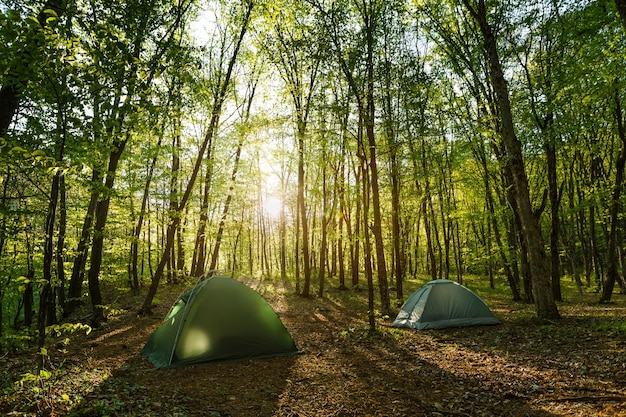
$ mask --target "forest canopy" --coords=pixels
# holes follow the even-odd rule
[[[368,0],[364,1],[224,0],[37,1],[7,0],[0,7],[0,336],[2,350],[16,342],[10,336],[20,329],[36,327],[39,348],[45,345],[46,327],[71,319],[82,303],[90,305],[89,325],[97,326],[106,320],[111,304],[102,288],[144,295],[141,314],[149,314],[159,286],[207,276],[217,269],[267,279],[293,280],[298,295],[323,297],[328,287],[369,289],[369,324],[375,327],[375,314],[391,315],[405,298],[404,278],[422,275],[459,281],[469,274],[509,285],[512,299],[534,304],[538,318],[558,319],[561,279],[574,280],[579,292],[595,291],[600,302],[609,302],[614,291],[625,292],[623,190],[626,150],[624,57],[626,34],[620,17],[621,1]]]

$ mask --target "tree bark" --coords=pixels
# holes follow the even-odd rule
[[[321,226],[322,230],[320,246],[319,271],[319,285],[318,296],[323,298],[325,289],[326,270],[325,266],[327,257],[328,223],[329,219],[328,212],[328,204],[326,170],[326,164],[323,162],[322,171],[322,209]],[[324,149],[323,160],[326,160],[326,150]]]
[[[93,224],[94,214],[99,195],[99,192],[94,188],[92,192],[83,223],[80,238],[77,247],[70,279],[66,302],[63,312],[63,317],[69,316],[81,304],[82,288],[91,235],[91,228]],[[101,175],[98,170],[94,170],[92,174],[92,186],[94,187],[96,183],[101,181]]]
[[[212,159],[212,137],[207,147],[207,154],[205,158],[207,162],[206,171],[204,176],[203,189],[203,198],[200,210],[199,226],[196,235],[191,273],[192,276],[196,277],[200,277],[204,274],[205,270],[207,251],[206,232],[208,221],[209,199],[213,172],[212,168],[213,164]]]
[[[519,211],[523,237],[525,240],[533,284],[533,290],[538,318],[553,319],[560,317],[556,304],[551,286],[551,279],[543,239],[538,221],[534,214],[530,200],[529,188],[522,153],[521,144],[516,135],[508,92],[508,88],[501,65],[494,33],[487,19],[487,12],[484,0],[479,0],[475,9],[468,0],[462,0],[466,7],[479,25],[483,36],[485,51],[489,60],[489,73],[495,94],[502,126],[502,138],[506,151],[513,178],[516,203]]]
[[[59,285],[57,289],[58,302],[62,309],[64,309],[66,298],[65,290],[66,286],[66,279],[64,263],[65,263],[65,257],[64,253],[65,247],[65,241],[67,226],[67,210],[66,189],[65,176],[61,174],[59,186],[59,224],[57,245],[56,252],[56,256],[57,274]]]
[[[310,297],[311,272],[310,255],[310,248],[307,213],[305,197],[305,180],[304,157],[305,151],[304,147],[305,137],[305,127],[303,122],[299,120],[297,131],[298,155],[298,180],[297,197],[298,211],[300,220],[301,232],[302,258],[302,267],[304,275],[304,281],[301,295],[304,297]]]
[[[103,300],[100,288],[99,277],[102,262],[102,258],[104,247],[104,232],[111,198],[110,193],[113,189],[115,174],[126,144],[125,139],[114,144],[114,151],[110,154],[108,167],[104,185],[107,194],[106,194],[97,202],[94,213],[95,220],[90,261],[90,267],[87,274],[89,291],[92,308],[92,312],[91,322],[94,327],[100,326],[105,319]]]
[[[38,348],[41,350],[45,345],[45,330],[50,319],[49,314],[49,306],[54,300],[54,293],[52,283],[52,265],[54,253],[54,229],[56,213],[58,202],[60,173],[54,175],[52,182],[47,215],[45,225],[45,236],[43,266],[43,288],[40,292],[38,320],[37,321],[38,339]],[[39,366],[40,370],[44,368],[44,355],[40,355]]]

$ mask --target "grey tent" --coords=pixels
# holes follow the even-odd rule
[[[153,332],[141,352],[158,368],[166,368],[179,367],[198,363],[231,361],[291,355],[298,353],[296,346],[280,319],[263,297],[251,288],[232,278],[221,276],[215,276],[199,283],[192,289],[182,294],[174,304],[162,325]]]
[[[397,327],[407,327],[420,330],[425,329],[440,329],[450,327],[458,327],[499,324],[500,322],[493,314],[485,302],[477,295],[467,288],[451,280],[434,280],[426,284],[413,293],[402,306],[392,326]]]

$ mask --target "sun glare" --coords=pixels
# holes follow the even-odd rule
[[[281,199],[274,197],[268,197],[263,203],[263,210],[265,215],[270,218],[276,220],[280,218],[282,207],[283,209],[283,204]]]

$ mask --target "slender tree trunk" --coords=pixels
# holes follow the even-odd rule
[[[298,154],[298,186],[297,193],[298,210],[300,218],[302,253],[302,268],[304,275],[304,281],[301,295],[304,297],[310,297],[311,272],[310,255],[310,247],[306,204],[305,197],[305,177],[304,162],[305,148],[304,150],[305,129],[304,122],[299,119],[297,132]]]
[[[206,158],[207,163],[203,186],[203,200],[200,209],[200,219],[195,241],[192,270],[191,275],[197,277],[204,275],[205,270],[207,251],[206,234],[208,222],[208,215],[210,194],[213,170],[212,155],[212,137],[207,147],[207,154]]]
[[[93,223],[94,215],[99,195],[95,184],[101,181],[101,173],[97,170],[92,171],[92,190],[90,200],[86,212],[79,241],[77,247],[68,289],[67,300],[63,313],[64,318],[70,315],[81,304],[82,291],[82,287],[91,237],[91,230]]]
[[[59,229],[58,234],[56,255],[57,273],[59,284],[57,291],[59,305],[60,305],[63,311],[66,303],[66,295],[65,291],[66,285],[65,264],[65,257],[64,253],[65,247],[65,238],[67,226],[67,209],[65,176],[61,174],[59,186]]]
[[[614,111],[618,134],[621,145],[620,153],[616,163],[616,168],[615,181],[609,210],[610,226],[610,230],[608,238],[606,279],[604,283],[600,302],[610,302],[616,280],[619,279],[618,270],[618,253],[617,249],[618,235],[618,227],[620,207],[620,200],[624,177],[624,173],[626,162],[626,133],[619,95],[619,92],[616,85],[614,95]]]
[[[400,194],[400,172],[397,153],[397,144],[393,143],[390,156],[391,178],[392,212],[392,235],[394,259],[394,269],[396,297],[397,302],[400,306],[404,300],[403,292],[403,288],[406,260],[405,254],[402,249],[400,217],[401,213]]]
[[[434,217],[432,214],[431,190],[427,162],[425,139],[422,139],[421,143],[422,159],[421,157],[422,170],[424,177],[424,191],[422,199],[422,211],[424,215],[424,222],[427,244],[427,255],[430,275],[432,280],[436,280],[439,275],[433,241],[432,222],[434,221]]]
[[[43,266],[43,288],[40,293],[39,313],[37,322],[38,334],[38,348],[41,350],[45,345],[45,330],[49,320],[49,305],[53,302],[54,294],[52,279],[52,265],[54,253],[54,234],[56,213],[58,202],[60,172],[54,175],[52,182],[47,215],[45,225],[45,236]],[[40,354],[39,370],[44,369],[44,355]]]
[[[372,263],[372,245],[370,235],[368,228],[369,222],[369,206],[371,185],[369,184],[370,178],[368,171],[368,165],[364,154],[366,153],[362,148],[359,152],[360,166],[362,181],[363,216],[364,248],[364,264],[368,287],[368,319],[370,331],[375,330],[376,326],[374,289]]]
[[[345,267],[344,244],[344,222],[347,229],[349,225],[349,219],[346,215],[345,188],[345,184],[346,180],[345,175],[345,148],[342,143],[341,154],[342,156],[340,161],[338,182],[339,190],[339,208],[338,231],[338,241],[337,241],[339,272],[339,289],[343,290],[347,289],[345,282]],[[342,135],[346,132],[342,131]]]
[[[284,175],[281,178],[281,183],[280,216],[279,220],[280,224],[280,263],[281,279],[284,283],[287,279],[287,223],[285,206],[286,190],[287,185],[285,179]],[[281,171],[284,174],[284,165]]]
[[[294,237],[295,239],[294,250],[295,272],[294,270],[295,280],[295,290],[296,294],[301,294],[301,275],[300,271],[301,255],[301,242],[300,225],[301,221],[300,210],[299,202],[296,202],[296,206],[295,210],[296,214],[296,221]]]
[[[33,324],[34,316],[34,287],[33,283],[35,278],[35,271],[33,247],[29,233],[31,231],[27,230],[26,235],[27,265],[27,284],[23,294],[24,316],[24,326],[29,327]]]
[[[6,283],[0,283],[0,339],[2,339],[4,332],[4,301],[5,289],[9,282],[7,277]],[[7,201],[8,187],[11,176],[10,168],[7,168],[6,173],[3,173],[2,182],[2,194],[0,198],[0,203],[3,207],[7,207]],[[7,230],[7,216],[2,216],[0,219],[0,257],[4,256],[3,255],[6,242]],[[3,353],[1,346],[0,347],[0,353]]]
[[[375,115],[374,84],[374,34],[378,17],[374,8],[374,1],[370,0],[369,8],[365,13],[365,22],[367,49],[367,84],[366,97],[367,105],[365,121],[366,131],[369,148],[369,170],[373,213],[374,217],[371,229],[375,241],[376,249],[376,265],[380,296],[381,310],[382,314],[388,314],[391,312],[384,244],[382,230],[382,220],[378,172],[377,159],[377,146],[374,129]]]
[[[561,274],[560,263],[560,250],[559,246],[560,230],[560,223],[559,212],[560,198],[558,190],[556,149],[553,142],[552,144],[546,137],[546,142],[544,146],[547,162],[547,172],[549,188],[549,195],[551,211],[550,246],[551,283],[555,301],[562,301],[562,297],[560,281]]]
[[[320,246],[319,273],[319,287],[318,296],[322,297],[324,296],[326,273],[327,248],[328,220],[329,222],[328,207],[327,185],[326,174],[327,176],[326,168],[326,164],[323,164],[322,169],[322,196],[323,200],[322,205],[322,215],[321,222],[322,232]],[[324,148],[323,155],[323,160],[326,160],[326,151]]]
[[[182,209],[179,213],[178,206],[178,197],[180,185],[180,130],[178,126],[180,120],[174,120],[174,126],[175,132],[172,137],[171,174],[169,188],[169,209],[170,213],[177,213],[181,215]],[[177,259],[176,254],[178,246],[176,245],[172,245],[168,265],[168,274],[170,282],[177,283],[179,279],[178,274]],[[179,222],[177,229],[175,232],[175,237],[180,236],[180,231],[181,223]]]
[[[351,287],[354,289],[358,289],[360,278],[360,254],[362,245],[361,244],[361,229],[362,221],[361,221],[363,209],[362,204],[363,198],[357,195],[354,200],[356,205],[355,209],[354,222],[351,222],[349,217],[347,224],[347,231],[350,243],[351,269]],[[361,177],[361,172],[360,168],[355,168],[355,183],[359,184],[366,179]],[[359,122],[357,137],[361,137],[362,133],[361,124]],[[354,224],[354,231],[352,231],[352,224]],[[347,212],[351,212],[349,208]]]

